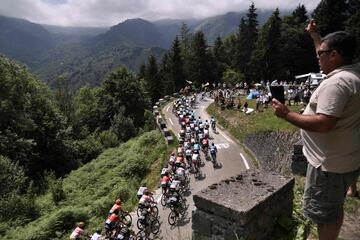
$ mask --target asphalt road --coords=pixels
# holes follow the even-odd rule
[[[170,209],[162,207],[160,203],[161,193],[159,188],[155,193],[155,198],[158,202],[159,214],[161,226],[159,235],[153,239],[182,240],[191,239],[192,233],[192,219],[191,221],[192,212],[195,208],[193,201],[192,195],[208,186],[221,180],[237,174],[252,167],[249,159],[246,154],[238,144],[217,127],[217,135],[210,130],[210,144],[214,142],[218,149],[217,160],[223,166],[220,168],[214,169],[211,162],[207,162],[202,154],[201,157],[203,162],[205,162],[205,166],[201,168],[204,177],[195,181],[193,174],[190,174],[191,179],[190,186],[190,191],[186,197],[188,207],[187,214],[174,226],[170,226],[168,223],[168,216],[170,212]],[[163,107],[163,112],[168,129],[171,129],[176,135],[180,130],[180,126],[177,118],[172,112],[172,102]],[[197,100],[197,105],[195,109],[195,117],[201,116],[203,120],[211,118],[206,112],[205,109],[214,100],[206,98],[201,101]],[[136,218],[134,215],[133,219],[133,223],[136,227]]]

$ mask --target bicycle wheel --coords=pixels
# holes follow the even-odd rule
[[[155,235],[159,233],[160,227],[160,223],[158,219],[157,218],[153,218],[151,223],[150,224],[151,233],[153,233]]]
[[[138,218],[141,214],[142,208],[138,206],[137,208],[137,212],[136,210],[137,214]]]
[[[161,198],[161,205],[165,207],[167,202],[167,196],[163,194]]]
[[[135,237],[136,240],[148,240],[149,239],[146,235],[145,231],[142,230],[138,232]]]
[[[124,213],[122,216],[122,220],[125,225],[130,224],[131,226],[132,222],[132,218],[130,214],[128,213]]]
[[[168,216],[168,223],[173,226],[177,221],[178,217],[174,211],[171,211]]]
[[[144,225],[142,224],[140,220],[137,220],[137,226],[139,230],[140,230],[144,229]]]

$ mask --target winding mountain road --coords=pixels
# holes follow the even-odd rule
[[[210,129],[210,144],[214,142],[218,149],[217,158],[218,162],[223,166],[220,168],[214,169],[211,162],[205,160],[203,153],[201,153],[202,161],[206,163],[201,169],[203,174],[203,178],[196,180],[193,174],[190,174],[190,191],[186,196],[188,208],[184,217],[174,226],[168,225],[168,216],[170,212],[170,209],[162,207],[160,203],[161,195],[161,190],[159,189],[155,192],[154,197],[158,204],[161,227],[159,235],[154,239],[181,240],[192,239],[192,212],[195,208],[193,201],[193,194],[194,194],[212,184],[235,175],[247,169],[251,168],[251,164],[247,155],[238,144],[217,127],[217,133],[215,134]],[[162,112],[168,128],[176,134],[180,132],[180,125],[177,118],[172,111],[172,101],[163,108]],[[210,117],[205,110],[213,101],[212,99],[206,98],[203,100],[197,102],[195,110],[194,108],[195,117],[201,116],[202,120],[210,119]],[[133,215],[133,224],[136,225],[137,218]]]
[[[205,163],[205,166],[201,168],[205,178],[197,181],[191,173],[190,191],[192,192],[187,197],[188,211],[183,220],[180,220],[177,226],[170,226],[167,221],[170,210],[159,205],[159,211],[161,226],[160,239],[177,240],[192,239],[192,223],[191,218],[192,212],[195,208],[193,201],[192,195],[208,186],[221,180],[237,174],[240,172],[250,168],[251,164],[247,155],[240,146],[222,131],[217,127],[217,135],[210,131],[210,143],[215,143],[218,149],[217,159],[222,164],[222,168],[214,169],[211,162],[205,161],[202,154],[202,158]],[[178,123],[178,119],[172,112],[172,102],[163,107],[163,111],[168,128],[171,129],[176,135],[180,130],[180,124]],[[202,119],[210,119],[210,117],[205,110],[213,101],[212,99],[206,98],[205,99],[197,102],[196,108],[194,111],[196,118],[200,115]]]

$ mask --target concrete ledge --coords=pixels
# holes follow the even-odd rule
[[[277,219],[281,216],[291,216],[292,212],[292,207],[294,178],[285,178],[278,174],[270,172],[261,172],[257,170],[248,170],[238,175],[214,184],[194,195],[193,198],[197,210],[193,213],[193,239],[238,239],[266,239],[272,231]]]
[[[170,132],[167,128],[163,128],[162,131],[165,137],[171,136]]]
[[[173,136],[169,135],[171,136],[167,136],[166,139],[165,137],[167,144],[169,144],[173,143],[174,139],[173,140]]]

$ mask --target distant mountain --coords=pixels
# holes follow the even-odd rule
[[[23,62],[32,67],[36,66],[38,60],[40,56],[53,47],[55,43],[52,35],[44,28],[40,25],[21,19],[0,16],[0,52],[6,55],[16,59]]]
[[[95,28],[61,27],[35,24],[25,20],[0,16],[0,52],[25,63],[45,81],[52,85],[58,76],[63,75],[69,78],[75,88],[79,87],[85,84],[92,85],[99,85],[104,76],[119,65],[124,65],[136,72],[142,63],[146,62],[149,54],[153,54],[159,59],[170,46],[176,35],[179,35],[182,23],[186,23],[191,32],[203,31],[210,46],[218,36],[225,37],[238,31],[238,27],[241,17],[245,16],[246,12],[229,12],[229,13],[203,19],[181,19],[175,20],[167,19],[151,22],[139,18],[127,20],[109,28]],[[259,24],[265,22],[272,12],[258,12]]]
[[[73,36],[95,36],[101,34],[105,32],[110,29],[107,27],[64,27],[60,26],[48,25],[43,24],[42,26],[51,34],[55,34]]]

